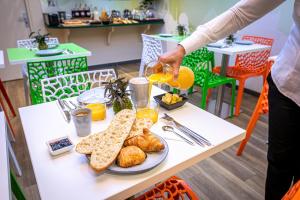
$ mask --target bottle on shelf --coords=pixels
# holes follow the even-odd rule
[[[93,12],[92,16],[93,14],[93,20],[98,21],[99,21],[99,14],[98,9],[95,5]]]

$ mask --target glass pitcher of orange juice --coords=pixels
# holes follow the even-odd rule
[[[168,64],[163,63],[156,61],[150,61],[145,67],[145,77],[149,80],[150,84],[151,85],[155,83],[159,83],[160,84],[162,83],[170,85],[172,87],[182,90],[186,90],[193,86],[194,82],[194,74],[192,70],[190,68],[182,66],[180,67],[178,77],[176,80],[173,77],[173,67]]]

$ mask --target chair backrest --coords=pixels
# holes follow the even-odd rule
[[[271,49],[260,51],[259,51],[242,54],[237,55],[235,63],[235,66],[239,67],[245,71],[246,72],[255,73],[260,72],[265,70],[265,65],[270,55]],[[257,44],[272,46],[273,44],[273,40],[274,39],[257,36],[246,35],[242,37],[242,40],[248,40],[252,41]]]
[[[114,69],[105,69],[101,70],[89,71],[77,73],[65,75],[62,75],[55,77],[43,79],[41,82],[42,86],[42,93],[44,102],[54,101],[54,100],[67,98],[77,96],[83,92],[91,89],[97,87],[101,87],[103,84],[103,82],[107,82],[112,79],[117,79],[116,74]]]
[[[203,87],[207,82],[209,77],[212,73],[212,69],[214,66],[214,53],[208,50],[208,49],[204,47],[202,48],[197,50],[184,57],[182,64],[182,66],[185,66],[190,68],[194,72],[195,78],[195,84],[201,86],[199,87]]]
[[[37,47],[37,45],[35,41],[35,39],[24,39],[22,40],[17,40],[17,47],[20,48],[33,48]],[[59,44],[59,42],[58,38],[54,37],[49,38],[48,36],[45,40],[47,44]]]
[[[78,58],[73,58],[54,60],[43,61],[31,62],[27,63],[28,76],[30,88],[30,92],[32,104],[44,103],[43,102],[41,83],[41,80],[47,78],[68,74],[83,72],[88,70],[87,58],[85,57],[76,57]]]
[[[153,61],[158,60],[159,54],[160,56],[163,52],[163,50],[161,40],[157,39],[145,34],[142,34],[143,47],[142,54],[140,69],[144,69],[145,65],[151,61]],[[143,70],[140,70],[140,74],[138,75],[142,76],[141,72],[143,72]]]

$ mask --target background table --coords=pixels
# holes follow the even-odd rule
[[[10,64],[14,65],[15,64],[26,64],[27,62],[42,61],[71,58],[80,57],[84,57],[91,56],[91,52],[84,48],[80,47],[80,46],[73,43],[64,43],[58,45],[57,49],[69,50],[73,53],[65,53],[53,56],[43,56],[43,57],[35,55],[35,51],[34,50],[30,50],[26,48],[9,48],[7,49],[8,59],[10,63]]]
[[[41,198],[45,200],[60,199],[87,199],[91,200],[96,199],[124,199],[133,195],[160,181],[165,179],[186,168],[242,140],[245,136],[246,131],[189,103],[178,109],[168,112],[161,108],[160,113],[161,116],[164,112],[168,113],[180,122],[201,134],[212,142],[213,146],[204,148],[197,145],[193,146],[181,141],[167,140],[169,147],[169,153],[165,161],[155,168],[148,172],[136,175],[119,175],[106,173],[96,174],[89,165],[86,157],[73,151],[69,153],[55,157],[50,156],[46,145],[46,141],[66,135],[70,136],[71,140],[76,144],[80,139],[76,134],[74,128],[73,123],[66,123],[57,106],[56,101],[42,104],[21,108],[19,110],[24,132]],[[109,124],[113,116],[112,109],[108,109],[106,120],[92,123],[92,129],[94,133],[105,129]],[[152,127],[153,132],[163,137],[173,137],[178,138],[170,133],[164,133],[161,128],[162,124],[159,122]],[[153,96],[165,92],[153,86]]]
[[[6,200],[7,199],[11,199],[10,182],[10,171],[8,155],[7,139],[6,126],[4,114],[3,112],[0,112],[0,181],[0,199]]]
[[[220,75],[222,76],[226,76],[226,69],[228,66],[230,56],[234,56],[238,54],[251,53],[249,52],[261,51],[266,50],[271,48],[271,46],[264,45],[258,44],[247,45],[243,45],[232,43],[234,44],[230,46],[225,48],[207,47],[209,51],[213,51],[213,52],[222,54],[221,69]],[[214,113],[219,116],[223,118],[224,118],[228,117],[230,108],[230,107],[231,106],[224,102],[224,90],[225,86],[223,85],[219,87],[218,86],[218,91],[216,101],[209,104],[213,106],[208,109],[215,107],[214,108]],[[217,43],[223,43],[223,40],[221,40]],[[224,104],[224,109],[223,107]]]

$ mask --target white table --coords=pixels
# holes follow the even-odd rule
[[[271,46],[257,44],[247,45],[233,44],[233,45],[226,48],[207,47],[209,51],[213,51],[213,52],[222,54],[221,69],[220,75],[222,76],[226,76],[226,69],[228,66],[230,56],[234,56],[238,54],[251,53],[249,52],[261,51],[266,50],[271,48]],[[223,104],[225,104],[227,108],[223,110],[229,110],[230,106],[225,103],[224,102],[224,85],[218,87],[218,92],[214,108],[216,108],[215,109],[214,113],[219,116],[226,119],[228,111],[224,111],[222,112]],[[220,40],[219,43],[223,43],[223,40]]]
[[[10,171],[8,153],[8,147],[7,143],[8,143],[6,130],[6,126],[4,114],[3,112],[0,112],[0,181],[0,199],[11,199],[10,184]]]
[[[245,136],[246,131],[189,103],[178,109],[168,112],[161,108],[160,115],[166,112],[183,124],[196,131],[212,142],[213,146],[203,148],[197,145],[192,146],[182,141],[171,140],[167,140],[169,148],[169,153],[165,161],[155,168],[145,173],[136,175],[118,175],[106,173],[96,174],[88,164],[86,157],[73,151],[57,157],[51,157],[45,144],[48,140],[66,135],[69,135],[72,141],[76,143],[81,139],[76,134],[72,123],[66,123],[57,106],[56,101],[42,104],[20,108],[19,111],[35,175],[41,198],[45,200],[59,199],[69,199],[76,200],[87,199],[91,200],[96,199],[125,199],[149,187],[162,180],[164,180],[178,172],[193,165],[198,162],[242,140]],[[93,132],[97,132],[106,128],[111,120],[113,116],[111,108],[107,113],[107,120],[93,123],[92,128]],[[164,133],[161,128],[162,122],[160,121],[151,128],[153,132],[163,137],[173,137],[178,138],[170,133]],[[164,93],[161,89],[153,86],[153,95]]]
[[[0,50],[0,69],[3,68],[5,68],[4,55],[2,50]]]

